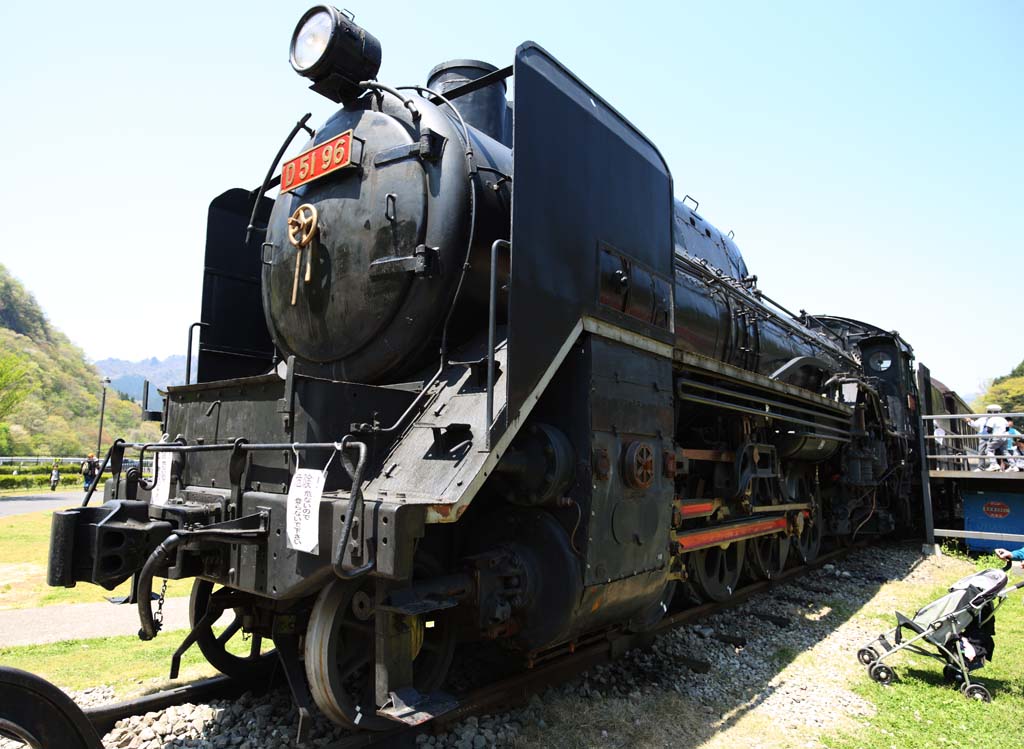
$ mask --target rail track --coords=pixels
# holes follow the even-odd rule
[[[681,626],[695,622],[721,611],[736,607],[750,598],[780,586],[826,564],[843,558],[866,544],[859,543],[822,554],[813,562],[786,570],[772,579],[751,584],[740,589],[727,601],[702,604],[665,617],[652,629],[642,633],[626,634],[573,648],[567,647],[563,652],[549,657],[526,671],[494,684],[474,690],[460,700],[456,708],[435,719],[427,726],[398,726],[392,731],[356,734],[330,744],[326,749],[356,749],[374,746],[380,747],[403,746],[406,738],[411,742],[414,736],[424,730],[439,730],[472,716],[523,703],[533,694],[563,683],[595,666],[613,661],[629,650],[650,645],[657,637]],[[695,659],[686,664],[694,671],[705,672],[710,665]]]
[[[614,660],[629,650],[648,646],[660,635],[740,604],[753,597],[784,584],[826,564],[844,557],[865,544],[855,544],[822,554],[813,562],[786,570],[772,579],[751,584],[739,589],[729,600],[703,604],[666,616],[653,628],[641,633],[621,633],[567,646],[547,654],[527,669],[495,683],[472,690],[460,699],[457,707],[427,724],[416,726],[397,725],[393,730],[354,734],[329,744],[326,749],[357,749],[361,747],[412,746],[416,735],[425,730],[442,730],[471,716],[524,703],[531,695],[569,680],[591,668]],[[67,720],[81,735],[80,742],[45,743],[44,739],[36,739],[44,749],[54,746],[88,749],[102,749],[101,739],[119,720],[185,703],[201,703],[216,699],[232,699],[246,692],[267,692],[276,685],[271,682],[262,684],[242,683],[225,676],[209,678],[121,702],[79,710],[53,686],[38,678],[19,674],[18,678],[36,680],[26,686],[36,691],[35,704],[44,704],[66,714]],[[692,659],[685,664],[696,672],[706,672],[710,665]],[[10,735],[18,736],[16,727],[0,720],[0,736],[6,727]],[[32,734],[21,739],[32,747]],[[5,673],[0,694],[10,677]]]

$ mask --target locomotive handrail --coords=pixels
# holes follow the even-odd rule
[[[1005,418],[1024,418],[1024,413],[1007,413],[999,412],[997,413],[989,413],[971,414],[967,413],[945,414],[922,415],[921,418],[927,420],[953,419],[954,420],[968,418],[988,417],[999,416]]]
[[[964,439],[972,439],[976,440],[980,438],[991,439],[997,439],[1001,438],[1010,439],[1024,439],[1024,434],[1019,435],[1015,435],[1007,433],[997,434],[980,434],[982,433],[966,434],[948,433],[944,435],[926,435],[925,439],[929,440]]]
[[[359,577],[373,569],[376,562],[375,558],[374,547],[370,546],[367,561],[362,565],[352,569],[344,569],[344,563],[345,551],[351,537],[351,531],[354,517],[361,512],[363,502],[362,483],[362,477],[368,452],[366,445],[361,442],[347,442],[345,437],[341,445],[358,448],[359,454],[358,460],[354,469],[351,474],[352,484],[349,507],[345,514],[345,519],[340,538],[332,559],[332,566],[336,576],[343,580],[349,580]]]
[[[191,380],[191,366],[192,360],[193,334],[196,327],[209,327],[210,323],[208,322],[197,321],[192,323],[188,329],[186,360],[185,385],[189,385]],[[200,341],[200,346],[203,344]]]
[[[849,432],[849,414],[837,414],[825,413],[820,410],[816,410],[772,399],[768,399],[759,395],[749,395],[739,391],[731,390],[706,383],[682,377],[677,377],[677,387],[687,386],[754,402],[760,405],[775,406],[795,412],[833,421],[839,423],[843,432]]]
[[[775,412],[767,411],[763,408],[754,408],[719,400],[695,395],[681,390],[676,394],[682,400],[756,416],[761,416],[802,426],[813,427],[819,430],[827,430],[830,434],[820,436],[842,442],[850,442],[850,430],[831,426]]]
[[[748,303],[782,321],[806,340],[811,341],[828,349],[835,355],[847,361],[859,365],[856,359],[826,336],[800,323],[794,316],[779,305],[773,302],[784,314],[780,315],[764,301],[764,295],[755,295],[730,276],[724,275],[719,276],[714,274],[707,265],[703,265],[690,255],[676,252],[673,256],[677,262],[702,276],[710,283],[716,282],[733,290]]]
[[[147,449],[153,452],[202,452],[228,450],[236,448],[236,442],[190,445],[171,442],[173,443],[123,443],[124,448],[135,449]],[[244,442],[237,445],[240,450],[247,451],[285,450],[298,449],[302,450],[311,449],[335,449],[339,443],[331,442],[312,442],[308,443],[296,442],[272,443],[250,443]],[[349,441],[345,446],[354,448],[362,443]]]
[[[494,418],[494,392],[495,370],[497,288],[497,256],[499,249],[510,250],[511,246],[510,241],[499,239],[493,242],[491,248],[489,290],[488,329],[487,384],[485,438],[485,449],[489,450],[491,446],[491,430]]]
[[[409,90],[414,90],[422,96],[423,91],[434,97],[447,106],[451,110],[458,120],[461,126],[466,143],[468,148],[470,148],[470,139],[467,126],[463,117],[456,107],[445,96],[425,87],[416,85],[412,86],[407,86],[397,87],[396,91]]]
[[[158,453],[166,452],[173,453],[193,453],[235,450],[248,451],[335,449],[340,445],[342,450],[349,448],[365,450],[365,443],[350,441],[350,436],[346,435],[340,442],[304,443],[249,443],[239,440],[228,443],[221,443],[188,445],[181,442],[141,443],[128,443],[120,439],[116,440],[108,451],[105,459],[81,505],[83,507],[87,506],[103,473],[110,461],[111,453],[118,446],[122,451],[126,449],[138,449],[140,454],[140,465],[146,451]],[[354,472],[343,459],[343,465],[350,476],[354,478]],[[154,473],[159,470],[158,464],[154,463]]]
[[[281,146],[270,166],[264,180],[261,184],[257,193],[250,219],[246,232],[245,247],[249,246],[255,226],[255,222],[261,201],[268,189],[272,186],[273,178],[273,173],[285,152],[300,129],[305,129],[312,138],[315,132],[306,125],[312,114],[307,112],[295,125]]]
[[[102,475],[108,466],[113,452],[115,448],[119,447],[123,450],[126,444],[123,439],[118,438],[108,449],[103,462],[99,469],[94,476],[93,480],[89,487],[81,505],[83,507],[87,506],[91,499]]]
[[[412,99],[401,94],[401,92],[395,88],[375,81],[362,81],[357,85],[363,88],[374,89],[384,92],[389,93],[401,101],[404,106],[409,110],[414,120],[418,121],[421,117],[419,110],[415,103]]]

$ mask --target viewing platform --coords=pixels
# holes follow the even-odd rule
[[[1024,435],[978,433],[973,424],[974,420],[995,415],[981,414],[946,413],[921,415],[926,428],[921,440],[921,449],[926,458],[926,467],[922,472],[925,526],[928,544],[933,547],[936,538],[963,538],[970,549],[984,551],[1003,546],[1013,547],[1024,543]],[[934,528],[932,496],[942,496],[947,502],[952,498],[959,504],[962,521],[951,523],[962,528]],[[996,415],[1024,421],[1024,414],[1001,413]]]

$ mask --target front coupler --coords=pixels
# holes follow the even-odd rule
[[[113,500],[97,507],[80,507],[55,512],[52,519],[48,571],[48,584],[57,587],[74,587],[77,582],[90,582],[112,590],[142,568],[149,556],[173,531],[172,523],[165,520],[154,520],[149,517],[149,505],[147,501]]]

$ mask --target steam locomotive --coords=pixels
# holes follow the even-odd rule
[[[191,631],[172,660],[194,645],[223,673],[247,679],[282,668],[304,720],[315,708],[342,725],[371,730],[427,720],[457,704],[442,688],[456,645],[491,640],[533,662],[581,640],[649,629],[668,611],[694,599],[727,600],[745,577],[765,579],[817,556],[824,537],[846,539],[913,527],[919,486],[919,421],[912,349],[898,334],[847,318],[789,313],[759,290],[732,238],[705,221],[692,200],[676,201],[672,174],[653,142],[539,45],[524,42],[507,68],[460,59],[435,66],[424,86],[394,87],[375,80],[382,56],[379,40],[335,8],[320,4],[302,16],[291,40],[291,65],[340,108],[314,132],[302,118],[285,141],[259,189],[230,189],[210,204],[196,383],[169,388],[159,418],[166,438],[157,444],[112,444],[102,502],[54,514],[48,582],[59,587],[87,581],[110,589],[130,579],[144,640],[158,635],[153,580],[192,578]],[[124,466],[128,452],[156,458],[153,479]],[[305,129],[310,137],[299,155],[280,163],[292,139]]]

